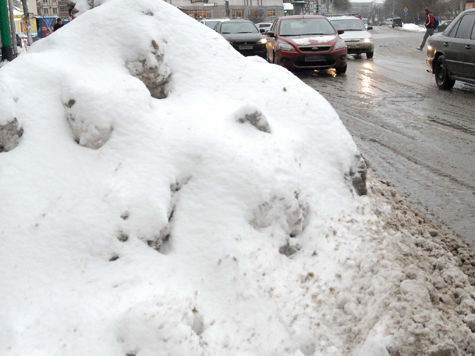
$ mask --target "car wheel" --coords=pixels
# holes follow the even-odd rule
[[[451,79],[449,75],[448,71],[445,65],[445,58],[444,56],[440,56],[439,58],[438,56],[435,66],[434,71],[436,83],[439,88],[444,90],[448,90],[452,88],[455,84],[455,80]]]
[[[345,65],[343,66],[334,68],[336,69],[336,73],[339,74],[343,74],[345,73],[347,69],[347,65]]]
[[[373,58],[374,52],[367,52],[366,55],[367,59],[369,59]]]

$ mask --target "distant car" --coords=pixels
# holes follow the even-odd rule
[[[366,58],[372,58],[374,54],[374,46],[372,36],[368,31],[372,29],[372,26],[368,26],[366,29],[363,23],[359,18],[352,16],[335,16],[328,19],[337,30],[342,30],[345,32],[339,37],[343,38],[347,46],[349,54],[357,54],[366,53]]]
[[[457,80],[469,82],[475,84],[475,9],[471,9],[463,12],[458,15],[447,28],[444,32],[430,37],[426,61],[430,72],[434,73],[437,86],[441,89],[447,90],[452,88]]]
[[[345,42],[339,37],[339,33],[325,17],[313,15],[300,15],[298,16],[287,16],[278,18],[273,24],[272,28],[267,34],[268,38],[267,47],[267,59],[269,62],[281,65],[289,69],[322,69],[335,68],[337,73],[341,74],[346,72],[347,66],[346,57],[347,51]]]
[[[366,29],[368,27],[369,23],[367,18],[362,18],[362,21]]]
[[[252,22],[248,20],[230,20],[225,22],[219,22],[216,26],[215,30],[219,33],[238,51],[245,56],[257,55],[265,58],[266,52],[266,39]]]
[[[257,23],[256,25],[260,32],[263,33],[264,33],[271,29],[272,23]]]
[[[229,19],[225,18],[221,19],[203,19],[199,21],[212,29],[215,29],[216,25],[220,22],[229,21]]]
[[[403,27],[403,23],[401,18],[400,17],[396,17],[394,18],[393,19],[392,24],[392,28],[399,27]]]
[[[444,32],[447,28],[450,25],[451,21],[444,21],[442,22],[441,22],[439,26],[437,28],[437,32]]]

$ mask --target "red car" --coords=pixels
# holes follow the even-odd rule
[[[267,53],[267,61],[278,64],[290,69],[322,69],[335,68],[337,73],[341,74],[346,72],[347,66],[346,58],[347,54],[347,48],[345,42],[338,36],[344,31],[337,31],[325,17],[312,15],[303,15],[299,16],[288,16],[279,18],[275,20],[269,32],[266,33],[268,40],[266,45]]]

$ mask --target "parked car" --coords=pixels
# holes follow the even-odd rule
[[[266,58],[266,39],[252,22],[248,20],[230,20],[225,22],[219,22],[216,26],[215,30],[219,33],[238,51],[245,56],[256,55]]]
[[[372,26],[368,26],[366,29],[363,23],[359,18],[352,16],[335,16],[328,19],[337,30],[343,30],[344,32],[340,37],[344,39],[348,49],[348,54],[357,54],[366,53],[366,58],[372,58],[374,53],[374,46],[372,36],[368,31],[372,29]]]
[[[262,22],[264,23],[257,23],[256,25],[260,32],[263,33],[264,33],[271,29],[272,23],[266,23]]]
[[[403,27],[403,23],[401,18],[400,17],[396,17],[394,18],[393,19],[392,24],[392,28],[399,27]]]
[[[437,86],[441,89],[447,90],[452,88],[457,80],[469,82],[475,84],[475,9],[471,9],[463,12],[456,17],[443,33],[440,33],[430,37],[426,61],[430,72],[434,73]]]
[[[451,23],[450,19],[449,21],[445,21],[441,22],[439,26],[437,28],[437,32],[444,32],[447,28],[450,23]]]
[[[212,29],[215,29],[216,25],[220,22],[229,21],[229,19],[225,18],[221,19],[203,19],[199,21]]]
[[[278,64],[290,69],[322,69],[335,68],[338,74],[346,73],[347,65],[346,59],[347,51],[345,43],[338,35],[344,31],[337,31],[325,17],[314,15],[301,15],[297,16],[287,16],[278,18],[273,24],[271,29],[267,34],[268,38],[267,47],[267,61]]]

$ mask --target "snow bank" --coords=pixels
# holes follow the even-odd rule
[[[415,24],[410,23],[406,23],[402,26],[401,30],[405,31],[414,32],[425,32],[426,30],[424,26],[420,26]]]
[[[469,349],[469,328],[458,319],[446,325],[455,326],[436,339],[423,336],[441,330],[436,322],[455,311],[426,306],[426,271],[407,275],[394,247],[405,235],[381,223],[379,216],[392,208],[364,196],[366,171],[356,147],[331,106],[322,97],[283,68],[237,54],[221,36],[164,2],[153,0],[109,0],[87,12],[92,2],[79,4],[83,14],[54,34],[35,43],[29,52],[0,69],[0,123],[3,137],[12,144],[0,154],[0,306],[0,353],[7,355],[59,354],[70,355],[296,355],[387,354],[391,350],[419,350],[429,346],[439,350],[456,333],[455,349]],[[448,259],[446,277],[467,291],[467,278]],[[471,300],[465,291],[464,303],[470,307]],[[399,330],[396,323],[409,323]]]

